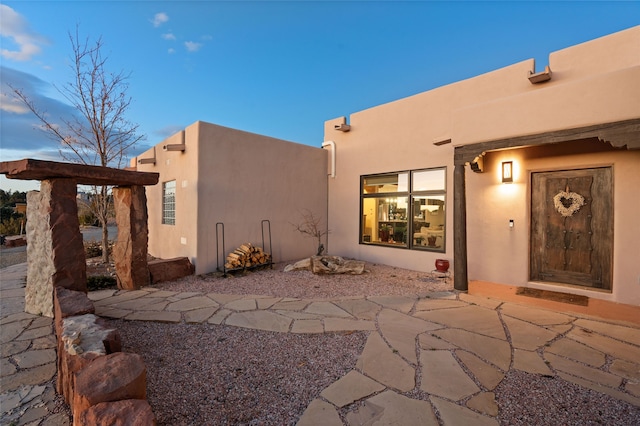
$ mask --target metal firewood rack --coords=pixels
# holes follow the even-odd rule
[[[216,252],[217,270],[223,273],[226,278],[228,272],[250,270],[265,267],[273,268],[272,242],[271,235],[271,228],[269,220],[261,220],[262,248],[265,252],[269,254],[269,261],[263,264],[253,265],[249,267],[241,267],[229,269],[225,266],[225,258],[227,254],[225,243],[225,234],[224,223],[220,222],[216,223]],[[221,262],[220,247],[222,250],[222,264]],[[268,242],[268,252],[264,242]]]

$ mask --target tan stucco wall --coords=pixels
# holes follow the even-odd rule
[[[197,256],[197,244],[198,240],[197,223],[197,208],[199,201],[196,193],[198,177],[197,161],[199,149],[197,128],[190,126],[183,130],[173,135],[151,149],[139,155],[136,159],[156,158],[156,164],[137,164],[137,170],[142,171],[156,172],[160,174],[159,184],[146,188],[148,208],[149,240],[149,253],[156,257],[166,259],[185,256],[190,258],[194,263]],[[166,182],[176,180],[176,226],[162,224],[162,185]],[[164,151],[163,146],[169,144],[181,144],[184,140],[185,146],[185,151]]]
[[[295,231],[293,224],[299,223],[301,211],[308,210],[326,222],[327,176],[327,152],[318,147],[307,146],[202,122],[196,122],[184,130],[186,147],[184,152],[169,152],[161,150],[163,145],[181,143],[181,133],[176,134],[156,146],[156,166],[138,164],[138,170],[159,172],[161,184],[146,190],[149,203],[149,252],[154,256],[164,258],[188,256],[196,266],[196,275],[214,271],[218,264],[216,257],[216,223],[224,223],[224,242],[227,253],[246,241],[262,247],[261,220],[270,220],[273,259],[277,262],[294,260],[315,254],[316,242]],[[176,225],[161,225],[162,182],[176,179]],[[219,228],[220,267],[224,260],[222,245],[222,228]],[[137,158],[151,157],[152,153],[148,151]],[[265,249],[269,251],[266,233]]]
[[[640,117],[640,26],[616,34],[552,53],[549,59],[553,79],[541,84],[531,84],[528,79],[529,72],[536,71],[533,60],[524,61],[486,74],[352,114],[349,118],[350,132],[335,131],[334,126],[345,121],[344,116],[325,122],[325,140],[336,141],[337,175],[329,184],[330,251],[336,254],[423,271],[433,270],[436,258],[447,258],[453,263],[453,163],[454,147],[470,144],[619,121]],[[393,172],[447,166],[447,220],[446,253],[433,253],[359,244],[360,175]],[[505,283],[516,280],[519,285],[525,283],[528,270],[527,185],[513,184],[508,188],[493,182],[494,165],[485,165],[485,173],[477,176],[467,167],[467,220],[469,233],[469,278]],[[637,287],[640,274],[635,261],[627,261],[631,240],[640,238],[637,226],[633,222],[638,206],[629,192],[640,183],[637,173],[632,170],[631,164],[638,164],[638,152],[626,152],[535,159],[516,165],[524,173],[529,170],[563,166],[579,167],[584,164],[610,163],[615,166],[616,198],[616,241],[614,291],[610,294],[590,292],[590,296],[614,300],[623,303],[639,303]],[[498,267],[499,259],[508,254],[512,261]],[[516,229],[509,234],[508,221],[515,219]],[[434,142],[452,139],[450,144],[435,147]],[[480,267],[480,260],[486,257],[490,259],[488,265]],[[474,208],[481,198],[483,210]],[[486,233],[477,229],[495,229]]]

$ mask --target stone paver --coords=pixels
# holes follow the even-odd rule
[[[428,402],[418,400],[414,400],[392,391],[386,391],[378,395],[367,400],[362,408],[347,415],[347,421],[349,425],[360,425],[377,424],[381,425],[426,426],[439,424],[431,406]]]
[[[549,353],[545,354],[545,358],[554,369],[604,385],[609,387],[616,388],[622,383],[621,377],[590,367],[584,365],[580,363]]]
[[[319,425],[330,426],[342,426],[343,424],[335,408],[331,404],[315,398],[309,405],[297,423],[297,426],[315,426]]]
[[[168,304],[165,309],[168,311],[178,311],[182,312],[205,308],[215,307],[216,309],[219,305],[209,298],[204,296],[193,296],[193,297],[182,299],[178,301]],[[255,302],[254,304],[254,310],[255,308]]]
[[[488,364],[473,354],[463,350],[456,350],[455,354],[470,371],[473,375],[481,384],[485,388],[492,391],[500,382],[504,377],[504,373],[498,369]]]
[[[257,309],[257,303],[255,299],[247,299],[244,298],[232,301],[224,305],[226,309],[237,311],[248,311]]]
[[[185,322],[190,323],[202,323],[206,321],[213,316],[213,314],[219,309],[215,307],[205,307],[207,308],[202,308],[190,311],[184,313]]]
[[[398,312],[388,309],[383,309],[378,316],[378,322],[382,335],[390,345],[392,347],[397,350],[399,354],[413,364],[417,364],[416,345],[416,339],[419,334],[441,328],[442,326],[432,323]]]
[[[377,314],[380,310],[381,306],[373,302],[363,299],[356,299],[354,300],[345,300],[336,302],[336,305],[344,310],[350,314],[354,317],[360,319],[370,320],[374,320]]]
[[[434,331],[431,333],[461,348],[466,350],[495,365],[504,371],[508,370],[511,363],[511,347],[507,341],[490,337],[459,329],[444,329]]]
[[[353,318],[353,316],[343,309],[339,307],[335,304],[330,302],[322,301],[324,302],[313,302],[303,311],[307,313],[330,317],[347,318]]]
[[[431,350],[454,349],[457,347],[451,344],[443,339],[427,333],[425,333],[418,336],[418,340],[420,348],[426,350]]]
[[[477,306],[468,306],[449,309],[442,309],[416,312],[415,316],[422,319],[444,325],[451,328],[457,328],[467,330],[479,334],[499,339],[506,340],[506,336],[501,322],[496,311]]]
[[[483,392],[479,394],[474,396],[468,400],[466,405],[470,408],[477,411],[490,416],[498,416],[498,406],[495,400],[495,394],[492,392]]]
[[[239,327],[268,331],[283,332],[287,332],[293,320],[273,312],[265,311],[253,311],[249,312],[233,313],[225,320],[225,324]]]
[[[291,330],[292,333],[324,333],[324,327],[322,321],[317,319],[300,319],[298,320],[294,320]]]
[[[579,319],[574,322],[575,326],[601,334],[608,336],[615,339],[620,340],[640,346],[640,334],[636,328],[591,320],[585,319]]]
[[[503,320],[509,330],[511,337],[511,345],[516,348],[528,350],[532,351],[544,345],[557,337],[557,333],[542,327],[529,323],[525,321],[505,316]]]
[[[147,288],[135,291],[105,290],[89,293],[96,307],[96,315],[129,320],[195,324],[225,325],[266,331],[304,334],[366,332],[368,339],[354,369],[322,391],[309,405],[297,425],[354,425],[358,424],[401,425],[457,424],[496,425],[499,410],[494,391],[510,369],[567,380],[640,407],[640,328],[584,316],[580,317],[461,293],[445,292],[419,296],[392,296],[350,297],[337,300],[307,300],[256,295],[236,295],[189,292],[175,292]],[[71,420],[63,413],[52,414],[48,410],[55,396],[55,338],[52,333],[52,320],[24,313],[24,276],[27,269],[23,267],[3,268],[0,283],[0,401],[2,424],[69,425]],[[405,395],[428,395],[428,400],[414,400]]]
[[[571,322],[575,319],[568,315],[552,311],[511,303],[506,303],[500,306],[500,310],[503,315],[507,315],[516,318],[532,323],[540,325],[551,325],[566,324]]]
[[[370,395],[384,390],[385,386],[361,374],[354,370],[350,372],[324,390],[320,395],[338,407],[343,407],[355,401],[366,397]]]
[[[395,353],[384,341],[378,333],[372,333],[369,338],[366,344],[363,352],[356,364],[356,369],[361,371],[366,375],[383,384],[391,388],[406,392],[412,390],[415,386],[415,369]]]
[[[325,331],[328,332],[353,331],[375,331],[375,324],[373,321],[359,320],[355,320],[344,318],[327,318],[324,320],[325,326]]]
[[[534,374],[543,375],[552,375],[553,373],[537,352],[520,349],[515,348],[514,351],[514,357],[513,368],[519,370]]]
[[[587,329],[575,328],[566,334],[567,337],[582,343],[592,348],[608,354],[616,358],[624,359],[633,362],[637,362],[640,358],[640,346],[629,344],[610,337],[592,332]]]
[[[420,360],[422,367],[422,378],[420,389],[428,393],[456,401],[474,394],[480,391],[480,389],[467,374],[449,351],[425,351],[421,353]]]
[[[428,298],[419,300],[415,305],[415,311],[424,311],[444,309],[457,308],[467,307],[468,304],[457,300],[445,299],[434,299]]]
[[[136,311],[126,316],[125,319],[129,320],[144,321],[150,321],[168,323],[177,323],[181,321],[181,315],[179,312],[155,311]]]
[[[417,301],[413,298],[402,296],[373,296],[368,298],[368,300],[380,305],[403,313],[409,313],[413,308],[416,302]]]
[[[554,342],[544,350],[548,353],[552,353],[584,363],[592,366],[598,368],[605,364],[606,360],[605,354],[602,352],[591,348],[583,344],[567,338],[563,338]]]
[[[445,425],[463,425],[486,426],[498,426],[498,421],[494,418],[482,415],[460,405],[455,404],[446,400],[440,398],[434,397],[432,401]]]

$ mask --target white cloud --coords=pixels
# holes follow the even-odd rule
[[[28,23],[23,17],[10,7],[5,5],[0,5],[0,36],[3,38],[12,39],[12,43],[3,43],[4,46],[15,43],[17,48],[13,50],[6,48],[1,49],[0,53],[2,57],[16,61],[27,61],[41,52],[40,44],[47,44],[47,40],[42,36],[30,30]]]
[[[156,27],[156,28],[169,21],[169,17],[166,13],[162,12],[155,14],[153,19],[151,21],[154,27]]]
[[[199,50],[202,46],[202,43],[192,42],[193,41],[188,41],[184,43],[184,44],[188,52],[195,52]]]
[[[168,51],[169,54],[173,54],[177,51],[173,48],[169,48]]]
[[[17,114],[25,114],[29,112],[29,110],[18,98],[7,93],[2,92],[0,95],[0,110],[6,112]]]
[[[176,36],[172,33],[164,33],[166,34],[162,34],[162,38],[166,40],[176,40]]]

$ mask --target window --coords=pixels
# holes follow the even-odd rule
[[[175,204],[176,184],[176,180],[163,183],[162,188],[163,193],[162,194],[162,224],[175,225]]]
[[[385,174],[361,176],[361,222],[360,243],[423,250],[438,251],[445,252],[446,167]]]

